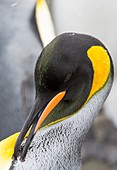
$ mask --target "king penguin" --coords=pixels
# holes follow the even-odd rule
[[[26,121],[16,142],[11,169],[16,170],[30,169],[37,170],[60,170],[81,170],[81,149],[82,143],[96,115],[100,110],[111,89],[113,77],[113,67],[111,58],[105,46],[97,39],[88,35],[73,33],[66,33],[60,35],[53,40],[50,44],[45,47],[37,61],[35,71],[35,82],[36,94],[35,103]],[[30,127],[30,131],[28,137],[24,141],[24,138]]]
[[[109,93],[112,86],[113,78],[113,63],[107,48],[97,39],[88,35],[71,32],[62,34],[53,39],[43,50],[37,61],[34,74],[35,80],[35,102],[28,116],[16,141],[16,139],[17,133],[10,137],[10,146],[13,145],[13,154],[11,157],[11,149],[8,144],[4,148],[4,142],[7,144],[8,138],[1,143],[0,158],[1,169],[4,170],[6,165],[2,164],[5,160],[8,164],[6,169],[15,170],[25,170],[23,169],[34,170],[81,170],[81,151],[82,143],[97,114],[100,110]],[[16,143],[14,148],[14,140]]]

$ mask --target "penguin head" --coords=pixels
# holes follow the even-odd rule
[[[91,62],[87,55],[86,51],[88,47],[83,45],[85,45],[85,41],[81,43],[80,37],[76,34],[77,35],[68,34],[64,34],[60,36],[59,36],[52,41],[42,52],[37,62],[35,70],[35,78],[36,92],[36,96],[41,96],[39,97],[47,98],[48,96],[52,96],[59,93],[60,92],[65,91],[66,93],[62,101],[66,102],[74,102],[75,100],[79,100],[79,104],[77,107],[78,110],[83,104],[88,96],[92,85],[93,79],[93,67]]]

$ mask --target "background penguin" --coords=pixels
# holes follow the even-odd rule
[[[14,3],[14,0],[7,1],[1,0],[0,3],[0,42],[0,80],[0,140],[1,140],[16,132],[20,130],[23,124],[32,105],[34,98],[33,70],[34,70],[36,60],[42,49],[41,43],[39,41],[38,36],[38,32],[35,37],[34,28],[35,28],[31,21],[32,13],[34,9],[35,5],[35,1],[27,1],[29,0],[22,1],[17,1],[17,3]]]

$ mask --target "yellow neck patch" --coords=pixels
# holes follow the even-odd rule
[[[19,133],[20,132],[16,133],[5,139],[0,142],[0,169],[3,170],[8,170],[10,168],[12,161],[12,156],[14,152],[14,148],[17,138],[19,134]]]
[[[12,162],[12,158],[14,151],[14,147],[17,139],[20,133],[21,132],[18,132],[14,134],[9,137],[8,137],[5,139],[1,141],[0,142],[0,170],[8,170],[10,167]],[[29,133],[29,131],[28,131],[25,137],[27,137]]]
[[[108,78],[110,71],[110,67],[111,67],[110,63],[110,59],[108,54],[106,50],[103,47],[99,46],[92,46],[87,52],[87,54],[92,63],[94,71],[94,75],[92,87],[88,98],[87,101],[98,91],[104,86]]]

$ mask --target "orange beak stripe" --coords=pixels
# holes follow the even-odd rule
[[[66,92],[67,91],[63,91],[63,92],[58,93],[48,104],[42,113],[42,114],[39,119],[34,132],[35,134],[43,122],[49,114],[56,106],[63,98],[65,96]]]

